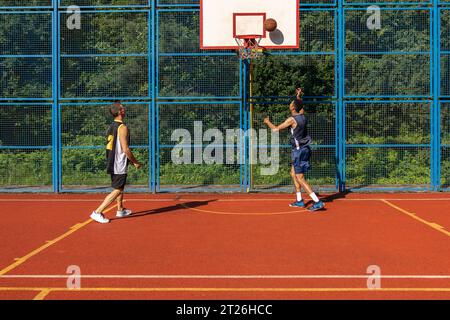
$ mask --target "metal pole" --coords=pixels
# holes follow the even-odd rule
[[[346,189],[345,182],[346,178],[345,171],[345,101],[344,103],[345,90],[345,21],[343,0],[338,0],[338,77],[337,84],[338,88],[336,116],[337,120],[337,130],[338,156],[337,160],[338,172],[338,179],[339,191],[342,192]]]
[[[59,37],[59,25],[58,0],[53,0],[52,3],[53,7],[52,14],[52,177],[53,193],[60,193],[60,176],[61,168],[60,155],[61,151],[60,148],[59,103]]]
[[[242,95],[243,103],[243,111],[244,115],[243,117],[244,121],[243,126],[243,145],[244,149],[243,158],[244,175],[243,182],[243,187],[246,192],[250,191],[249,190],[248,171],[248,92],[249,60],[244,58],[243,63],[243,97]]]
[[[440,190],[441,185],[440,180],[441,153],[440,146],[441,141],[440,132],[440,56],[440,10],[438,4],[439,0],[433,0],[432,18],[432,45],[431,52],[433,78],[432,88],[433,99],[431,117],[432,115],[431,129],[432,133],[431,158],[431,165],[432,169],[431,176],[431,188],[434,192]]]
[[[156,142],[156,135],[155,112],[156,104],[155,89],[156,83],[155,79],[156,61],[155,55],[156,49],[155,21],[156,15],[156,0],[148,0],[149,9],[148,20],[148,63],[149,69],[148,82],[151,87],[148,92],[151,101],[150,106],[148,122],[149,121],[148,131],[149,155],[149,184],[150,192],[156,193],[156,159],[155,154]]]

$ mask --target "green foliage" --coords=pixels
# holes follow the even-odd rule
[[[6,187],[23,186],[50,186],[52,179],[52,160],[51,151],[47,150],[41,151],[33,151],[28,152],[24,151],[17,152],[9,151],[0,151],[0,186]]]
[[[348,10],[345,17],[346,46],[347,50],[355,52],[371,52],[402,51],[407,52],[428,51],[430,48],[430,40],[429,27],[430,19],[428,10],[419,9],[415,10],[385,10],[381,11],[381,29],[377,30],[372,30],[366,27],[367,20],[374,12],[367,12],[364,8],[360,10]]]
[[[172,163],[168,163],[161,166],[160,171],[160,181],[161,185],[212,185],[210,184],[219,185],[239,185],[239,167],[231,165],[228,166],[219,164],[203,165],[188,164],[184,165],[176,165]]]
[[[41,13],[37,14],[0,14],[0,52],[5,55],[46,54],[51,54],[51,14],[47,13]],[[5,97],[33,97],[38,98],[47,97],[51,97],[51,81],[52,77],[51,68],[51,58],[34,57],[24,58],[6,57],[8,58],[0,58],[0,96]],[[22,1],[14,1],[13,4],[7,3],[2,5],[22,5]],[[44,1],[34,1],[34,4],[45,4]]]
[[[349,155],[347,159],[347,181],[351,186],[384,185],[424,185],[430,183],[430,173],[429,150],[413,148],[410,150],[391,148],[363,148],[355,150],[348,150]]]
[[[253,95],[258,96],[294,96],[295,88],[302,87],[307,94],[311,96],[334,96],[334,60],[332,56],[321,56],[307,55],[305,56],[268,56],[257,60],[254,66]]]
[[[0,6],[50,6],[52,1],[53,0],[28,0],[25,2],[21,0],[0,0]]]
[[[450,160],[443,160],[441,164],[441,182],[444,187],[450,187]],[[447,147],[446,150],[446,159],[450,159],[450,151]]]

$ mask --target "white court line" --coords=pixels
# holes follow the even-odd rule
[[[105,279],[109,278],[122,279],[366,279],[369,277],[374,277],[384,279],[450,279],[450,275],[385,275],[375,276],[371,273],[366,275],[80,275],[76,277],[87,279]],[[44,278],[48,279],[55,278],[53,279],[73,277],[72,273],[64,275],[0,275],[0,279],[4,278],[7,279],[33,279]]]
[[[450,197],[448,198],[430,198],[416,199],[394,198],[391,199],[387,198],[371,198],[349,199],[336,199],[331,201],[379,201],[383,200],[402,201],[450,201]],[[238,202],[242,201],[246,202],[263,201],[261,202],[268,201],[292,201],[292,197],[288,198],[269,198],[259,199],[249,198],[245,199],[245,198],[239,199],[241,198],[233,199],[218,199],[211,202]],[[138,201],[149,202],[156,201],[154,202],[163,201],[211,201],[211,199],[191,199],[187,198],[169,199],[154,199],[137,198],[133,199],[128,199],[128,201]],[[326,196],[322,197],[326,199]]]
[[[0,199],[0,202],[96,202],[104,200],[104,198],[94,199],[18,199],[10,199],[6,198],[4,199]],[[401,201],[450,201],[450,197],[448,198],[417,198],[413,199],[399,198],[371,198],[349,199],[335,199],[331,201],[378,201],[384,200]],[[211,201],[211,199],[196,198],[192,199],[188,198],[170,199],[156,199],[134,198],[128,198],[127,201],[155,202],[194,201]],[[290,198],[274,198],[256,199],[252,198],[232,199],[217,199],[212,202],[239,202],[272,201],[291,201],[292,197]]]

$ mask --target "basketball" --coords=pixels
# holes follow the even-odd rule
[[[275,19],[269,18],[264,21],[264,27],[266,31],[270,32],[274,31],[277,27],[277,23]]]

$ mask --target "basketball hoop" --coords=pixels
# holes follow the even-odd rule
[[[238,54],[241,59],[252,59],[259,58],[263,54],[264,48],[259,45],[262,37],[261,35],[238,35],[234,38],[239,48],[238,50]]]

